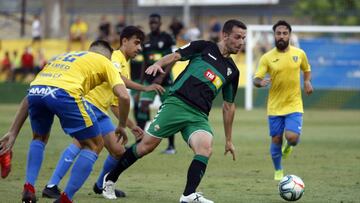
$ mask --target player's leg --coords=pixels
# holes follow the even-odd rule
[[[270,153],[275,171],[274,175],[274,179],[277,180],[281,180],[283,177],[283,170],[281,162],[282,160],[282,153],[281,149],[282,145],[282,138],[284,130],[285,124],[285,118],[282,116],[269,116],[269,118],[268,118],[271,140],[270,149]]]
[[[29,93],[28,98],[29,109],[29,113],[30,121],[33,132],[33,139],[30,144],[27,158],[26,179],[22,195],[22,202],[36,202],[35,190],[34,186],[39,174],[40,169],[44,158],[44,154],[45,146],[48,140],[51,128],[53,122],[54,114],[46,106],[47,98],[42,97],[45,95],[33,94]],[[41,86],[37,88],[45,88]],[[31,88],[36,88],[35,86]],[[31,92],[31,89],[28,91]]]
[[[49,181],[45,187],[42,192],[42,196],[48,198],[52,198],[56,199],[60,197],[61,193],[60,188],[59,190],[58,186],[61,180],[65,175],[69,169],[80,152],[81,151],[81,147],[79,142],[75,139],[73,139],[73,143],[68,146],[63,152],[52,175]]]
[[[102,187],[104,176],[112,170],[117,164],[119,160],[124,153],[125,151],[125,147],[118,142],[114,131],[112,131],[103,136],[104,144],[105,147],[109,153],[107,157],[104,162],[102,170],[99,175],[97,180],[93,187],[94,192],[97,194],[102,194],[103,186]],[[115,192],[116,197],[125,197],[126,195],[123,191],[116,189]]]
[[[142,92],[140,93],[139,106],[137,117],[137,122],[138,126],[144,130],[147,122],[150,120],[150,105],[153,101],[156,95],[156,93],[155,91],[151,91],[149,92]],[[144,84],[147,85],[149,84]]]
[[[118,179],[122,172],[132,165],[140,158],[151,152],[160,144],[161,140],[161,138],[154,137],[147,134],[145,134],[142,140],[138,143],[136,143],[126,150],[125,152],[117,163],[115,167],[107,174],[104,177],[103,186],[103,191],[102,193],[105,198],[110,199],[116,199],[117,197],[115,193],[115,183]]]
[[[167,148],[163,151],[162,152],[162,153],[167,154],[174,154],[176,153],[175,144],[175,136],[174,134],[169,136],[168,137],[168,144]],[[165,90],[165,91],[161,96],[160,94],[160,99],[162,103],[164,102],[167,97],[169,92],[170,86],[164,86]]]
[[[114,184],[118,179],[122,172],[126,170],[130,166],[134,163],[140,158],[152,152],[160,143],[163,138],[170,134],[174,134],[180,130],[182,125],[178,121],[177,116],[182,112],[177,109],[173,109],[174,105],[168,104],[163,104],[160,108],[157,114],[154,118],[143,138],[140,142],[133,145],[125,152],[119,161],[117,165],[110,173],[105,176],[103,186],[103,196],[108,199],[116,199],[114,192]],[[174,113],[178,111],[178,114]]]
[[[64,191],[67,197],[71,200],[76,192],[80,189],[90,174],[95,163],[98,157],[98,155],[101,151],[103,146],[103,140],[101,135],[99,134],[96,136],[88,136],[91,138],[84,138],[84,135],[94,135],[93,132],[97,132],[93,129],[97,127],[92,126],[86,129],[72,134],[79,142],[81,146],[81,150],[78,157],[73,166],[71,172],[70,177]]]
[[[302,117],[302,113],[296,113],[298,112],[287,115],[285,118],[285,133],[286,143],[284,144],[282,152],[283,156],[284,159],[289,156],[292,151],[293,147],[297,145],[299,141],[299,137],[301,133],[303,120]]]
[[[201,203],[213,203],[213,201],[207,199],[200,194],[196,192],[196,190],[200,183],[205,173],[208,161],[212,153],[213,137],[211,128],[208,124],[207,120],[202,120],[202,118],[198,117],[200,120],[196,123],[192,123],[186,126],[182,131],[183,138],[186,140],[193,151],[195,155],[188,169],[186,185],[183,193],[180,198],[180,202],[190,202],[197,201]]]

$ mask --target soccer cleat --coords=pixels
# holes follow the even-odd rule
[[[104,198],[109,199],[117,199],[116,195],[115,194],[115,184],[114,182],[110,180],[106,181],[106,178],[108,174],[107,173],[104,177],[103,182],[103,187],[102,194]]]
[[[121,191],[122,190],[115,189],[115,193],[116,197],[126,197],[126,196],[125,192]],[[96,182],[93,187],[93,190],[95,194],[102,194],[102,192],[103,190],[97,186]]]
[[[180,199],[180,203],[214,203],[214,202],[205,198],[202,194],[203,193],[198,192],[194,192],[196,193],[193,193],[187,196],[182,195]]]
[[[66,194],[65,192],[62,192],[60,196],[61,197],[57,197],[59,198],[53,202],[55,203],[72,203],[72,199],[71,201],[70,199]]]
[[[172,147],[168,147],[168,148],[161,152],[164,154],[166,154],[171,155],[176,153],[176,149]]]
[[[42,197],[46,198],[57,199],[61,196],[61,192],[57,185],[55,185],[52,187],[45,186],[45,187],[42,192]]]
[[[280,181],[280,179],[281,181],[284,176],[283,170],[276,170],[274,174],[274,180]]]
[[[290,155],[293,149],[293,146],[287,144],[289,143],[286,142],[282,149],[282,158],[285,159]]]
[[[1,172],[1,176],[2,178],[6,178],[9,174],[11,170],[11,164],[12,152],[11,150],[9,151],[1,156],[0,155]]]
[[[22,203],[36,203],[37,200],[35,195],[35,191],[34,187],[30,184],[28,183],[27,182],[24,186],[22,194]]]

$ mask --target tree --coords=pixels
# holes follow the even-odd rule
[[[300,0],[295,3],[293,8],[294,14],[298,17],[302,17],[302,18],[306,16],[311,18],[311,19],[314,24],[331,25],[360,25],[360,0]]]

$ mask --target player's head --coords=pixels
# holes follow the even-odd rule
[[[134,58],[142,49],[141,45],[144,40],[145,36],[143,31],[139,28],[135,26],[126,26],[121,33],[120,38],[120,44],[121,44],[120,48],[124,53],[126,57],[130,58]]]
[[[223,40],[225,47],[229,53],[230,54],[235,54],[242,50],[244,43],[245,45],[246,30],[247,28],[245,24],[238,20],[232,19],[227,21],[226,21],[223,27],[222,31],[223,37],[222,41]]]
[[[286,49],[289,45],[291,32],[292,30],[291,25],[287,22],[283,20],[279,20],[276,24],[273,25],[273,28],[275,40],[275,44],[277,49],[282,51]]]
[[[149,25],[151,32],[158,32],[160,31],[161,23],[161,16],[159,14],[155,13],[154,13],[149,16]]]
[[[97,40],[93,42],[92,42],[89,48],[89,51],[97,53],[103,55],[109,59],[111,59],[111,57],[113,50],[109,43],[103,40]]]

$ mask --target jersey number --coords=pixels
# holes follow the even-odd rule
[[[65,55],[64,59],[61,61],[68,62],[74,62],[77,58],[82,56],[86,54],[88,52],[75,52],[77,53],[73,53]]]

